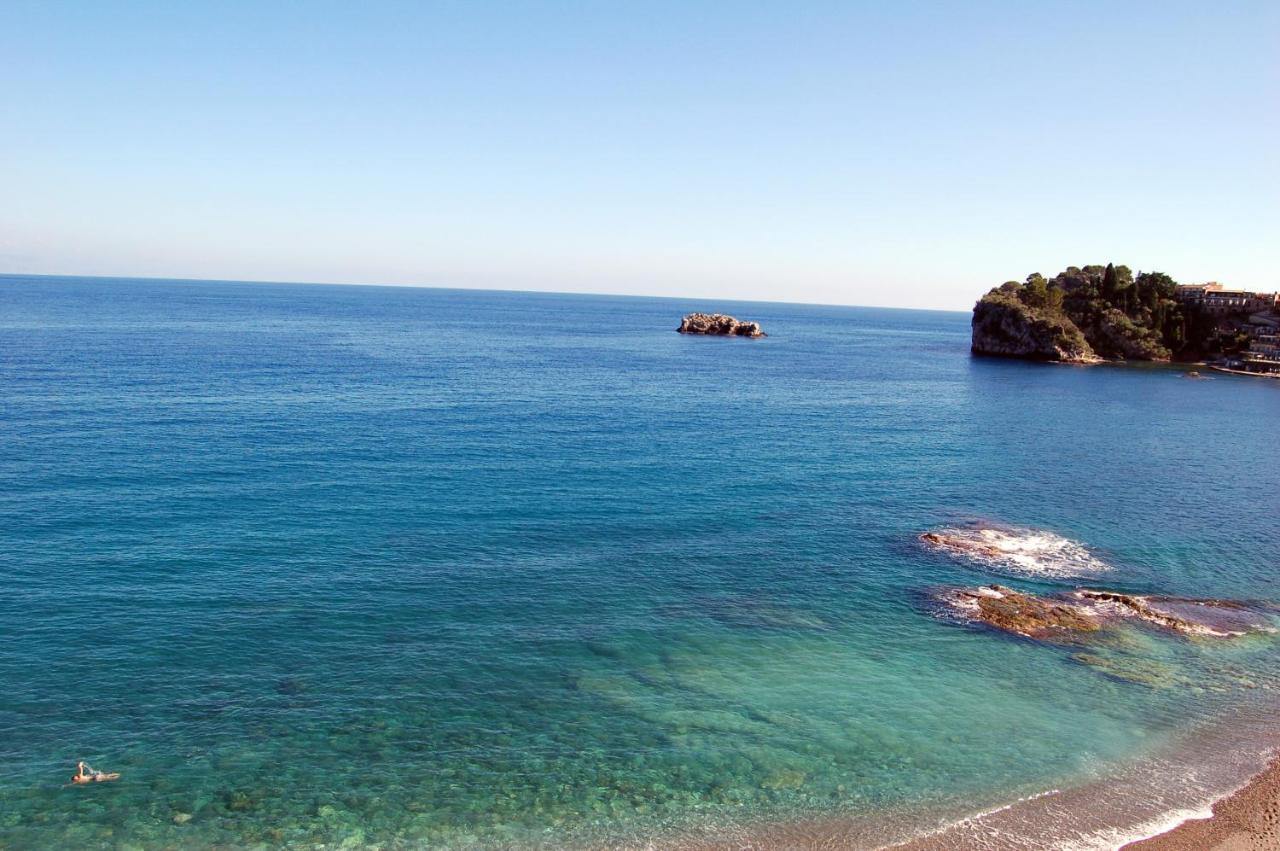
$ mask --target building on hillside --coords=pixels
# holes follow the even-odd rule
[[[1246,290],[1227,289],[1216,281],[1203,284],[1191,285],[1179,285],[1174,295],[1180,302],[1198,304],[1213,314],[1220,315],[1236,313],[1257,313],[1276,310],[1280,305],[1280,293],[1258,293]]]
[[[1177,300],[1182,301],[1198,302],[1202,300],[1208,292],[1217,292],[1223,289],[1222,285],[1215,282],[1211,282],[1203,284],[1176,285],[1175,296]]]
[[[1250,345],[1248,353],[1251,357],[1261,360],[1270,361],[1280,365],[1280,329],[1261,326],[1255,329],[1251,335]]]
[[[1280,329],[1268,326],[1253,325],[1249,327],[1250,343],[1248,349],[1235,356],[1226,359],[1224,365],[1227,369],[1252,373],[1280,376]]]
[[[1275,293],[1253,293],[1248,309],[1253,313],[1259,313],[1269,311],[1276,312],[1280,312],[1280,292]]]

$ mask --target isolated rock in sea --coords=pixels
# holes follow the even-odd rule
[[[996,290],[978,302],[973,311],[971,346],[973,353],[1005,357],[1074,363],[1096,363],[1101,361],[1078,328],[1068,318],[1041,315],[1025,306],[1015,297],[1008,296]]]
[[[733,336],[758,337],[766,336],[758,322],[740,321],[731,316],[720,314],[692,313],[684,317],[678,329],[679,333]]]

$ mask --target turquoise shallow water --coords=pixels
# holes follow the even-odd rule
[[[1000,581],[1043,592],[1071,582],[996,576],[918,546],[919,532],[980,519],[1051,531],[1084,544],[1112,569],[1088,585],[1188,595],[1277,599],[1280,385],[1237,377],[1191,382],[1169,367],[1076,369],[970,358],[967,314],[437,290],[8,277],[0,283],[0,845],[457,847],[616,844],[811,818],[961,810],[1093,777],[1103,767],[1130,764],[1203,719],[1272,698],[1278,666],[1270,636],[1206,644],[1136,633],[1125,655],[1160,664],[1158,688],[1114,678],[1057,650],[940,618],[927,593],[936,586]],[[721,308],[763,323],[771,337],[760,341],[689,338],[672,332],[683,312]],[[62,788],[79,758],[125,776],[94,788]]]

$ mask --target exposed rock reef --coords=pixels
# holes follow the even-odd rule
[[[1035,639],[1060,643],[1078,643],[1103,630],[1126,621],[1136,621],[1163,631],[1186,637],[1226,638],[1270,630],[1266,622],[1246,604],[1234,601],[1192,599],[1160,596],[1143,596],[1082,588],[1051,596],[1039,596],[998,585],[989,585],[973,589],[946,589],[939,594],[944,603],[968,618],[1003,631]]]
[[[1220,690],[1258,687],[1254,679],[1229,670],[1216,672],[1212,682],[1189,678],[1178,666],[1150,657],[1152,639],[1161,634],[1192,640],[1224,640],[1259,632],[1276,632],[1263,613],[1275,610],[1271,604],[1123,594],[1118,592],[1083,589],[1047,596],[1032,595],[997,584],[973,588],[950,588],[937,591],[937,598],[959,618],[1005,632],[1073,650],[1070,660],[1093,668],[1110,678],[1154,688],[1188,687]],[[1141,626],[1149,630],[1144,633],[1125,626]]]
[[[1082,633],[1096,632],[1103,627],[1098,618],[1078,607],[1019,592],[1001,585],[991,585],[973,589],[953,589],[943,593],[944,601],[975,620],[1000,630],[1032,638],[1051,641],[1074,641]]]
[[[679,333],[730,336],[741,336],[757,338],[766,336],[758,322],[740,321],[731,316],[720,314],[692,313],[684,317],[678,329]]]
[[[1159,649],[1161,636],[1197,642],[1228,640],[1259,633],[1275,633],[1280,605],[1262,600],[1197,599],[1153,594],[1134,594],[1079,586],[1054,593],[1035,594],[992,583],[977,587],[935,587],[928,595],[951,618],[1067,649],[1073,662],[1090,667],[1109,678],[1159,689],[1181,687],[1219,691],[1258,687],[1253,677],[1229,670],[1210,670],[1208,679],[1194,677]],[[1048,579],[1086,581],[1083,576],[1111,570],[1078,543],[1044,530],[974,524],[921,533],[919,540],[925,546],[978,569],[1018,573],[1040,583]]]
[[[1034,273],[1023,283],[1011,281],[991,290],[974,306],[971,349],[976,354],[1073,363],[1093,363],[1103,360],[1168,360],[1176,354],[1187,355],[1203,349],[1214,327],[1213,319],[1194,306],[1176,300],[1176,281],[1160,272],[1144,272],[1135,276],[1127,266],[1100,266],[1070,267],[1050,280]]]

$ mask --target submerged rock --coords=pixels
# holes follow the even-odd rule
[[[807,775],[803,772],[795,769],[781,768],[770,773],[761,784],[764,789],[779,790],[800,788],[804,785]]]
[[[1071,658],[1077,662],[1095,668],[1112,679],[1144,685],[1157,690],[1185,684],[1187,680],[1179,674],[1176,668],[1158,661],[1129,656],[1110,656],[1094,653],[1074,653]]]
[[[703,598],[681,611],[685,613],[706,616],[730,626],[752,629],[791,630],[823,630],[831,628],[820,616],[807,611],[771,601],[758,596],[741,595],[729,598]]]
[[[766,336],[758,322],[741,321],[727,315],[721,314],[692,313],[684,317],[678,329],[678,333],[733,336],[742,336],[756,338]]]
[[[276,683],[275,689],[278,694],[289,696],[295,696],[303,693],[306,689],[305,683],[297,678],[283,678]]]

